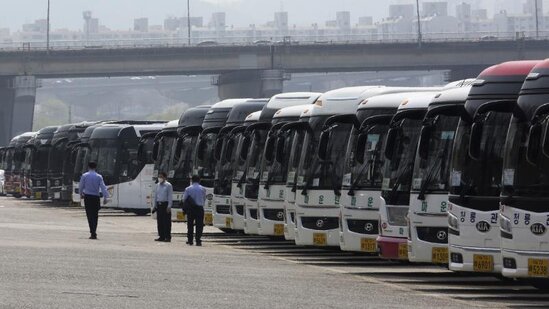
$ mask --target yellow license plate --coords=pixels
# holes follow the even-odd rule
[[[225,219],[225,224],[226,228],[231,228],[232,218],[229,217]]]
[[[182,212],[177,212],[176,217],[177,215],[177,220],[183,221],[184,219],[185,221],[185,214]]]
[[[532,277],[548,277],[549,275],[549,260],[545,259],[528,259],[528,275]]]
[[[20,187],[16,187],[15,190],[16,193],[20,193],[21,192],[21,188]]]
[[[363,238],[361,240],[361,251],[366,252],[371,252],[369,253],[377,252],[377,243],[375,239]]]
[[[473,267],[474,271],[479,272],[492,272],[494,269],[494,265],[493,256],[487,255],[473,255]]]
[[[408,248],[407,243],[400,243],[398,247],[398,253],[399,259],[408,259]]]
[[[213,217],[211,213],[206,213],[204,219],[204,223],[207,225],[212,225],[213,221]]]
[[[316,246],[326,246],[327,244],[327,239],[326,234],[322,233],[314,233],[313,236],[313,244]]]
[[[42,192],[35,192],[35,198],[37,199],[41,199],[42,197]]]
[[[449,257],[448,248],[432,248],[432,263],[439,264],[448,264]]]
[[[274,235],[277,236],[283,236],[284,234],[284,224],[274,224]]]

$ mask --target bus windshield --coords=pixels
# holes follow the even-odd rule
[[[52,145],[49,155],[48,172],[52,174],[60,174],[62,171],[63,163],[62,159],[65,155],[66,149],[67,139],[63,139]]]
[[[505,148],[505,159],[503,169],[503,188],[502,195],[514,198],[505,203],[511,206],[520,208],[523,205],[533,202],[537,199],[540,203],[535,203],[539,209],[547,209],[547,198],[549,198],[549,158],[540,151],[536,154],[537,162],[528,162],[526,156],[530,126],[527,121],[522,121],[517,118],[513,117],[510,127]],[[547,128],[549,122],[547,118],[543,121],[543,131]]]
[[[397,127],[393,127],[394,130],[398,130],[393,146],[391,158],[386,158],[383,168],[382,196],[388,205],[400,205],[409,206],[410,187],[411,183],[417,144],[422,126],[422,119],[416,118],[405,118]]]
[[[233,168],[235,165],[234,161],[236,153],[235,141],[239,141],[237,137],[225,135],[223,138],[221,155],[220,160],[217,167],[216,173],[214,190],[214,194],[225,195],[230,195],[232,182]]]
[[[196,133],[194,134],[186,134],[182,137],[180,137],[181,149],[181,153],[174,157],[178,159],[175,165],[174,175],[171,181],[174,191],[183,191],[185,187],[189,185],[189,181],[192,175],[191,176],[193,162],[192,160],[192,156],[194,152],[195,146],[198,140],[198,134]]]
[[[423,158],[417,154],[414,169],[412,187],[412,191],[420,190],[422,193],[431,192],[443,192],[447,193],[449,189],[449,178],[450,162],[452,153],[453,141],[460,117],[440,115],[435,118],[434,123],[434,127],[428,139],[429,146],[427,154],[427,157]]]
[[[253,131],[252,140],[247,157],[246,186],[244,191],[246,198],[256,199],[258,196],[258,191],[259,187],[261,158],[262,158],[266,139],[268,133],[268,129],[257,129]]]
[[[194,172],[200,176],[202,183],[205,187],[213,187],[213,183],[215,174],[215,170],[216,162],[214,155],[214,149],[218,133],[211,133],[203,134],[200,139],[199,146],[196,151],[197,151],[196,159],[194,163]]]
[[[481,151],[480,157],[477,161],[469,156],[469,144],[471,129],[471,124],[461,120],[457,129],[454,149],[452,157],[452,164],[450,178],[450,200],[456,196],[465,197],[495,197],[491,202],[486,200],[470,203],[469,207],[476,209],[488,211],[493,211],[499,209],[499,199],[495,198],[500,196],[504,146],[510,121],[510,115],[505,113],[498,113],[490,112],[486,116],[483,126],[483,130],[480,147]]]
[[[356,150],[358,139],[358,128],[353,128],[348,143],[344,167],[344,174],[342,182],[342,188],[351,190],[372,189],[381,189],[382,178],[381,169],[384,163],[385,158],[381,153],[381,151],[389,126],[378,124],[366,129],[369,131],[362,133],[367,134],[365,147],[361,164],[358,160]],[[360,115],[360,119],[366,119],[373,116],[380,115],[390,115],[394,114],[394,110],[389,110],[382,109],[378,110],[369,110],[359,111]]]
[[[320,130],[315,130],[315,134],[310,132],[306,135],[299,166],[298,173],[298,179],[303,179],[302,183],[297,185],[306,190],[311,188],[318,189],[328,189],[339,190],[342,180],[345,157],[343,154],[345,151],[352,125],[347,123],[335,123],[331,128],[329,141],[327,146],[325,159],[319,159],[317,145],[320,134]],[[313,121],[321,121],[322,125],[327,118],[321,117]]]
[[[285,150],[282,162],[278,162],[275,157],[277,151],[276,146],[276,142],[273,149],[273,153],[270,160],[267,160],[264,153],[264,158],[262,164],[261,170],[263,175],[261,177],[261,183],[268,185],[279,184],[285,184],[287,180],[290,151],[292,145],[293,139],[293,134],[285,134],[280,137],[284,140],[283,150]],[[275,132],[272,136],[276,136],[279,132]]]
[[[79,181],[81,175],[86,171],[87,167],[87,163],[89,162],[90,150],[89,146],[85,145],[84,146],[80,146],[74,151],[77,151],[74,169],[73,180],[75,181]]]
[[[104,179],[106,184],[112,184],[116,183],[117,170],[118,148],[118,144],[116,139],[98,139],[94,140],[90,140],[91,151],[90,153],[88,162],[92,161],[97,163],[97,168],[98,172],[102,175]]]
[[[166,136],[166,135],[160,138],[158,149],[158,158],[156,164],[157,170],[162,172],[169,173],[172,159],[172,153],[175,149],[176,137],[172,136]]]
[[[297,171],[298,169],[306,132],[305,130],[295,130],[291,131],[287,134],[291,137],[291,148],[285,148],[285,152],[289,153],[288,162],[288,169],[286,185],[293,187],[296,185],[297,175]]]

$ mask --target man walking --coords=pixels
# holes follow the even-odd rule
[[[193,245],[193,235],[194,227],[196,224],[196,246],[202,246],[201,240],[204,223],[204,207],[206,196],[206,189],[200,185],[200,177],[197,175],[193,175],[191,180],[192,184],[184,190],[183,203],[187,204],[184,206],[187,212],[187,245]]]
[[[171,213],[173,189],[172,185],[167,181],[167,174],[164,172],[159,172],[158,179],[158,183],[155,189],[155,193],[153,196],[153,212],[157,212],[157,226],[159,238],[154,240],[156,241],[171,242]]]
[[[79,190],[81,197],[84,201],[86,213],[91,235],[89,239],[97,239],[97,235],[96,233],[98,221],[98,213],[101,207],[100,202],[101,193],[104,199],[104,204],[107,204],[107,200],[109,195],[102,176],[96,172],[97,164],[94,162],[88,162],[88,171],[82,175],[79,184]]]

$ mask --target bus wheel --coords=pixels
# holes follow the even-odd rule
[[[150,210],[148,209],[141,209],[137,210],[134,210],[134,213],[139,216],[144,216],[149,214]]]
[[[22,196],[19,194],[15,194],[12,196],[18,199],[20,199]]]

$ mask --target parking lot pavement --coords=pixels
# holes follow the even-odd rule
[[[185,224],[174,224],[175,236],[171,243],[155,243],[155,223],[149,216],[139,217],[119,211],[105,209],[101,211],[98,232],[99,240],[89,240],[85,215],[83,209],[57,206],[47,203],[1,197],[0,205],[0,308],[168,308],[172,307],[195,308],[400,308],[408,307],[445,308],[495,307],[494,303],[482,303],[454,298],[430,291],[419,291],[394,281],[384,282],[374,275],[369,276],[348,270],[362,265],[350,263],[346,271],[339,271],[330,264],[297,262],[287,255],[268,252],[286,246],[293,257],[291,247],[286,242],[258,245],[260,250],[246,250],[246,246],[254,238],[225,236],[212,227],[207,228],[203,247],[187,247],[183,235]],[[306,255],[302,258],[315,261],[317,255]],[[345,256],[330,252],[337,261]]]

